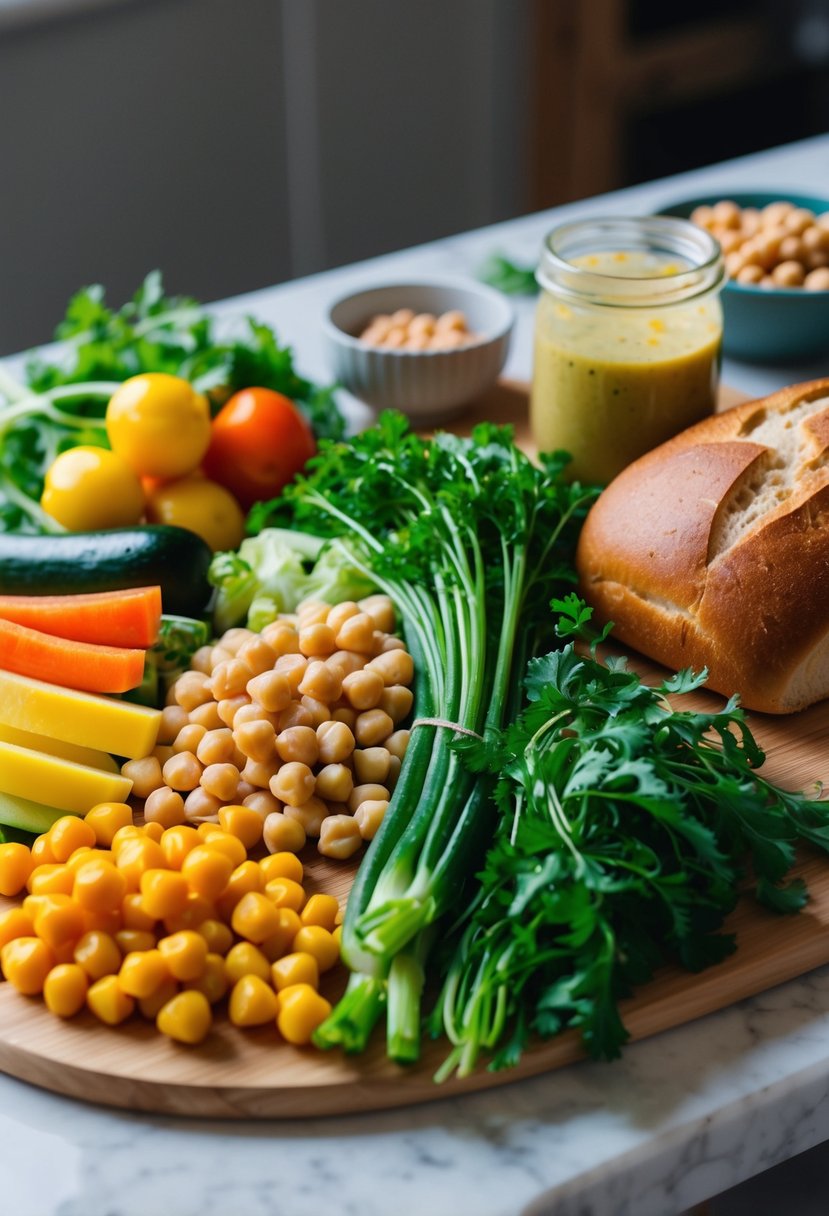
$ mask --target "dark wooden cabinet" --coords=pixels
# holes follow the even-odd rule
[[[787,45],[786,30],[796,16],[795,6],[778,13],[775,5],[737,0],[677,0],[669,4],[650,0],[535,0],[535,74],[537,103],[533,147],[533,204],[539,208],[695,167],[810,135],[821,129],[814,88],[819,72],[797,63]]]

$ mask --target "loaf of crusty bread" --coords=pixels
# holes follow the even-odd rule
[[[696,424],[627,467],[600,496],[585,522],[577,557],[582,593],[601,620],[615,622],[614,637],[672,669],[708,667],[708,686],[727,695],[737,692],[746,707],[772,713],[790,713],[829,696],[829,378],[788,387],[766,398],[748,402]]]

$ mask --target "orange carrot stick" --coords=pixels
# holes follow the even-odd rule
[[[82,691],[102,693],[123,693],[137,686],[142,680],[145,654],[143,650],[99,645],[56,637],[0,618],[0,669]]]
[[[143,649],[151,646],[157,638],[162,609],[160,586],[152,586],[106,592],[68,595],[0,595],[0,619],[13,622],[52,635],[95,644]]]

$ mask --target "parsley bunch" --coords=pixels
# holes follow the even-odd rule
[[[221,325],[192,298],[165,296],[160,272],[152,271],[132,298],[116,311],[107,306],[102,286],[83,288],[71,300],[55,337],[64,344],[57,354],[31,356],[26,365],[24,383],[19,383],[0,366],[0,531],[54,531],[57,525],[38,508],[44,473],[61,450],[84,443],[108,446],[103,420],[108,400],[121,381],[143,372],[163,372],[183,377],[219,405],[234,391],[253,386],[270,388],[292,399],[308,419],[317,437],[341,438],[345,424],[334,398],[334,387],[320,387],[296,374],[291,348],[280,346],[273,330],[249,317],[238,323],[234,333],[220,333]]]
[[[652,689],[619,659],[598,662],[594,634],[590,653],[579,653],[573,643],[529,663],[525,684],[529,705],[515,722],[486,743],[459,743],[473,770],[498,776],[494,794],[501,818],[470,910],[462,921],[445,964],[443,988],[431,1019],[432,1033],[445,1032],[455,1046],[438,1075],[469,1074],[482,1050],[494,1054],[493,1069],[515,1063],[532,1032],[546,1038],[569,1026],[578,1028],[588,1051],[595,1057],[614,1058],[627,1038],[617,1002],[669,959],[694,972],[721,960],[735,948],[734,937],[719,931],[750,873],[757,899],[778,912],[798,911],[808,897],[801,879],[781,885],[794,860],[798,840],[829,850],[829,807],[774,787],[754,771],[765,759],[733,697],[714,714],[672,709],[665,697],[699,688],[706,675],[682,672]],[[574,595],[552,604],[561,614],[559,634],[589,637],[590,610]]]

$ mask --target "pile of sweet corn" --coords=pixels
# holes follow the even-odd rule
[[[123,803],[103,803],[83,817],[63,816],[29,847],[20,843],[0,843],[0,895],[25,897],[0,916],[0,966],[7,981],[27,996],[41,994],[51,1012],[68,1019],[86,1006],[100,1021],[115,1027],[137,1010],[164,1034],[181,1043],[197,1044],[207,1036],[213,1021],[213,1008],[228,995],[228,1020],[239,1028],[274,1024],[287,1042],[304,1046],[332,1008],[318,990],[320,976],[339,960],[339,904],[331,894],[306,894],[302,864],[292,852],[277,852],[253,861],[247,853],[261,841],[262,818],[256,810],[237,805],[221,809],[218,824],[162,826],[156,822],[135,826],[131,807]]]
[[[318,840],[318,851],[331,858],[347,859],[375,835],[387,808],[410,736],[400,725],[412,709],[413,660],[394,631],[395,610],[387,595],[333,605],[312,599],[301,603],[295,614],[284,614],[258,634],[243,628],[232,629],[194,655],[190,669],[175,680],[163,713],[158,743],[151,755],[125,762],[122,772],[133,781],[133,794],[145,800],[144,818],[167,827],[185,823],[217,822],[221,807],[238,803],[258,810],[264,821],[264,842],[270,851],[301,851],[309,837]]]

